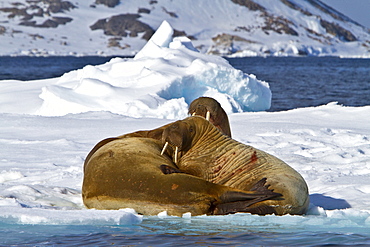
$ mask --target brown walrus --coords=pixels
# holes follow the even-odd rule
[[[131,134],[122,137],[105,139],[97,144],[91,151],[85,161],[84,168],[84,176],[82,188],[82,195],[85,206],[89,208],[107,209],[133,208],[139,213],[147,215],[155,215],[165,210],[171,215],[181,215],[189,211],[192,215],[213,214],[224,214],[240,212],[254,212],[254,208],[249,207],[255,203],[281,195],[268,190],[265,179],[261,179],[248,191],[243,191],[225,186],[212,183],[200,178],[180,172],[166,153],[161,156],[161,141],[145,137],[127,137]],[[144,135],[156,132],[149,132]]]
[[[188,113],[193,116],[197,115],[198,116],[202,116],[208,120],[217,128],[223,133],[231,138],[231,131],[227,114],[221,106],[219,102],[212,98],[208,97],[200,97],[192,101],[188,109]]]
[[[175,150],[174,158],[178,167],[181,171],[204,179],[211,182],[243,190],[250,190],[254,184],[263,178],[267,178],[267,183],[273,191],[280,193],[282,197],[272,199],[257,203],[253,205],[260,214],[273,213],[280,215],[287,214],[304,214],[307,210],[309,203],[308,189],[305,181],[299,173],[281,160],[267,153],[234,140],[224,135],[208,121],[202,117],[194,116],[176,122],[166,127],[163,131],[162,142],[167,143]]]

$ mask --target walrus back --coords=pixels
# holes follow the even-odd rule
[[[259,205],[264,205],[275,206],[277,214],[303,214],[307,210],[309,202],[308,189],[306,182],[300,174],[286,163],[276,157],[265,152],[239,142],[223,135],[215,128],[209,127],[205,132],[186,154],[182,156],[179,165],[180,169],[190,174],[201,177],[211,182],[243,190],[250,190],[255,183],[264,178],[267,178],[267,183],[274,192],[280,193],[284,196],[278,200],[270,200],[259,203]]]
[[[239,164],[245,164],[233,171],[235,176],[231,179],[221,184],[235,188],[246,190],[250,189],[253,184],[263,178],[267,178],[267,183],[274,192],[283,194],[281,202],[277,199],[262,202],[261,205],[270,205],[276,207],[276,214],[302,214],[307,211],[309,203],[308,188],[306,182],[300,174],[290,166],[276,157],[247,145],[245,145],[242,149],[245,156],[244,162],[239,161]],[[258,203],[254,206],[258,207]]]
[[[124,207],[128,207],[133,203],[142,202],[157,202],[156,193],[147,193],[147,189],[145,185],[152,182],[155,183],[154,177],[162,175],[160,169],[151,169],[151,166],[163,164],[171,165],[167,158],[159,154],[156,141],[152,139],[144,138],[124,138],[112,141],[102,147],[91,156],[89,162],[85,164],[85,170],[82,191],[84,202],[88,208],[109,209],[118,209]],[[99,202],[97,198],[101,199]]]

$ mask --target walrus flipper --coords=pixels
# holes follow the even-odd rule
[[[270,191],[273,192],[273,188],[272,190],[270,190],[267,188],[271,185],[268,184],[266,185],[267,178],[263,178],[257,182],[251,189],[251,191],[255,191],[262,192]]]
[[[162,164],[160,167],[160,168],[164,175],[165,174],[168,175],[166,174],[181,173],[185,173],[181,171],[180,170],[170,166]]]
[[[276,213],[275,209],[271,207],[267,206],[262,206],[264,207],[259,206],[253,207],[255,203],[281,196],[281,194],[270,191],[270,193],[263,194],[257,193],[258,194],[249,193],[251,194],[240,192],[226,192],[225,194],[232,193],[234,197],[237,193],[241,196],[239,201],[227,202],[216,205],[213,211],[213,214],[218,215],[223,215],[236,213],[241,212],[256,214],[263,215]],[[237,199],[237,197],[228,198],[228,199],[232,200]],[[220,199],[224,198],[222,195]],[[229,195],[225,196],[229,197]]]
[[[220,204],[216,206],[213,212],[214,215],[222,215],[240,213],[248,213],[261,215],[272,214],[276,214],[276,210],[273,207],[265,205],[257,206],[255,207],[251,206],[252,204],[265,200],[265,199],[258,198],[261,200],[241,201],[240,201],[229,203]]]
[[[263,201],[282,196],[282,194],[273,192],[274,191],[268,189],[269,185],[266,185],[266,178],[264,178],[259,181],[252,187],[251,191],[255,191],[257,193],[250,193],[231,191],[225,192],[220,198],[223,202],[215,206],[214,214],[221,215],[230,214],[240,212],[246,212],[254,214],[258,214],[263,215],[276,213],[274,208],[267,206],[259,206],[253,207],[253,204]]]
[[[261,215],[276,214],[278,214],[273,206],[265,205],[261,204],[263,205],[253,206],[249,208],[248,209],[248,213]]]
[[[229,191],[223,194],[220,198],[224,203],[235,202],[240,201],[258,199],[255,197],[261,197],[266,198],[262,200],[270,199],[276,197],[283,196],[279,193],[272,192],[274,191],[267,188],[271,185],[266,185],[267,178],[263,178],[257,182],[250,190],[257,193],[249,193],[233,191]]]

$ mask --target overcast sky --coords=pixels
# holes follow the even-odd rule
[[[368,28],[370,28],[370,0],[321,0],[321,1],[335,9],[355,21],[364,26]]]

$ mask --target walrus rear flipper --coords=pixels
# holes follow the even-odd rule
[[[265,200],[267,200],[263,198],[259,198],[262,200],[241,201],[234,202],[230,203],[226,203],[220,204],[216,206],[213,212],[214,215],[222,215],[238,213],[248,213],[262,215],[272,214],[276,214],[276,210],[273,207],[265,205],[255,206],[256,207],[251,206],[252,204]]]
[[[270,191],[273,192],[273,190],[269,190],[268,187],[271,185],[266,185],[267,178],[263,178],[257,182],[251,189],[251,191],[255,191],[262,192]]]
[[[256,206],[248,208],[248,213],[261,215],[276,214],[278,214],[277,213],[274,207],[267,205],[260,205]]]
[[[254,214],[258,214],[262,215],[276,213],[274,208],[268,206],[262,207],[259,206],[253,207],[253,204],[270,199],[277,197],[282,196],[280,193],[276,193],[268,189],[269,185],[265,185],[266,181],[266,178],[263,178],[254,185],[251,191],[256,191],[256,193],[250,193],[230,191],[224,193],[220,198],[223,202],[215,206],[213,213],[217,215],[222,215],[235,213],[240,212],[246,212]]]
[[[250,190],[256,193],[249,193],[233,191],[229,191],[220,196],[220,200],[221,199],[223,203],[227,203],[240,201],[249,200],[255,200],[259,200],[254,202],[253,203],[269,199],[280,196],[283,196],[279,193],[276,193],[269,189],[267,188],[271,185],[266,185],[267,178],[263,178],[257,182]]]
[[[251,194],[240,192],[226,192],[225,194],[231,193],[235,196],[236,194],[240,194],[240,198],[239,201],[227,202],[216,205],[212,213],[216,215],[220,215],[231,214],[241,212],[256,214],[263,215],[276,213],[275,209],[269,206],[257,206],[253,207],[253,204],[270,199],[281,196],[281,193],[275,193],[270,191],[270,193],[264,194],[259,194],[261,193],[256,194],[250,193]],[[233,196],[233,200],[238,198]],[[225,196],[229,198],[229,195]],[[221,200],[223,197],[221,195]]]

